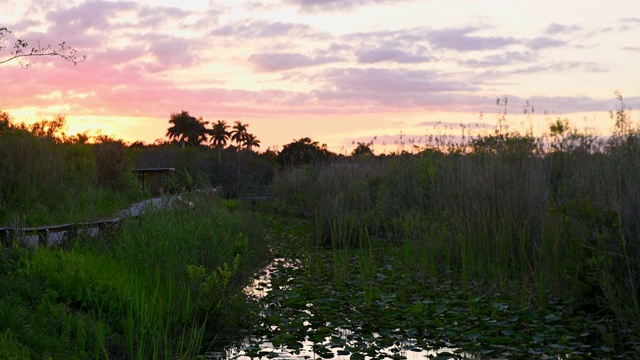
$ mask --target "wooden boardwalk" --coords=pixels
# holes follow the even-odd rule
[[[14,240],[18,240],[20,244],[26,247],[49,246],[60,245],[67,239],[74,236],[81,235],[97,236],[101,232],[107,229],[117,228],[121,220],[127,217],[136,217],[142,215],[147,209],[171,207],[178,203],[185,203],[179,195],[167,198],[154,198],[139,202],[132,205],[127,209],[122,210],[112,217],[89,222],[83,222],[55,225],[35,227],[0,227],[0,242],[3,246],[7,247],[12,245]],[[189,207],[193,204],[188,203]]]

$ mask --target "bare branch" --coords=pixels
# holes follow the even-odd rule
[[[2,64],[15,60],[19,63],[22,68],[28,68],[32,66],[32,64],[29,58],[36,57],[45,57],[47,56],[58,57],[75,65],[86,60],[86,55],[79,56],[75,49],[68,46],[63,42],[54,47],[50,44],[45,46],[41,45],[39,41],[29,51],[27,42],[18,38],[14,44],[9,57],[4,59],[0,59],[0,64]],[[11,32],[5,27],[0,27],[0,51],[3,51],[7,47],[2,45],[5,36]]]

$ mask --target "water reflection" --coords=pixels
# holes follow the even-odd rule
[[[392,338],[383,338],[378,332],[365,336],[350,329],[338,328],[333,330],[331,334],[324,337],[324,341],[317,341],[313,342],[308,339],[302,342],[292,341],[282,344],[275,344],[266,338],[247,338],[242,345],[222,351],[205,353],[204,359],[231,359],[246,360],[259,358],[270,359],[316,359],[320,358],[345,359],[416,359],[434,358],[443,359],[451,358],[462,359],[479,359],[478,355],[466,354],[455,348],[438,346],[437,350],[423,350],[424,342],[420,343],[415,339],[403,339],[400,335],[396,335]],[[260,272],[259,276],[245,289],[245,293],[259,300],[264,299],[272,288],[271,283],[271,277],[279,268],[286,267],[294,268],[299,267],[301,263],[289,261],[283,258],[276,258]],[[311,310],[305,310],[309,315],[313,315]],[[393,344],[385,347],[379,344]]]
[[[291,267],[291,268],[299,266],[299,264],[287,260],[283,258],[275,258],[274,260],[259,272],[259,276],[253,280],[251,284],[244,289],[245,294],[253,297],[259,300],[263,299],[268,293],[271,288],[271,277],[272,273],[276,271],[279,266]]]
[[[376,351],[372,356],[367,355],[367,347],[358,347],[357,357],[345,347],[336,344],[328,337],[326,342],[321,344],[306,341],[301,343],[301,347],[289,348],[285,346],[277,346],[267,341],[258,341],[251,343],[240,349],[230,349],[224,353],[213,353],[207,355],[206,359],[233,359],[246,360],[259,358],[278,359],[306,359],[329,358],[343,360],[358,358],[363,359],[402,359],[413,360],[431,358],[445,359],[449,358],[462,359],[479,359],[479,357],[471,354],[457,352],[455,348],[440,348],[436,350],[424,350],[413,346],[416,342],[408,341]],[[371,348],[375,348],[375,344],[371,343]]]

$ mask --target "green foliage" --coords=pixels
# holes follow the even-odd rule
[[[45,286],[38,278],[27,272],[25,268],[30,267],[29,253],[15,248],[13,249],[2,249],[2,255],[12,259],[13,266],[2,274],[0,281],[2,288],[0,295],[0,350],[4,358],[45,358],[50,357],[54,359],[84,358],[97,356],[101,352],[99,344],[99,329],[106,325],[87,314],[72,308],[63,302],[58,292]]]
[[[6,330],[0,334],[0,357],[7,359],[31,359],[30,351],[25,345],[16,340],[10,330]]]
[[[192,283],[197,284],[197,290],[201,292],[201,296],[213,304],[213,309],[216,310],[222,307],[224,303],[230,296],[229,290],[229,286],[232,279],[237,273],[239,269],[241,257],[238,253],[233,260],[232,264],[226,263],[207,274],[205,266],[199,265],[188,265],[187,270],[188,278]]]

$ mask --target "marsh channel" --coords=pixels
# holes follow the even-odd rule
[[[249,337],[242,346],[227,349],[223,351],[210,353],[206,358],[215,359],[231,359],[246,360],[258,358],[281,359],[305,359],[328,358],[340,359],[384,357],[400,359],[447,358],[458,351],[446,347],[435,350],[427,350],[416,347],[417,339],[404,339],[396,336],[389,338],[394,340],[394,344],[383,348],[376,347],[376,342],[387,343],[378,332],[371,333],[369,338],[362,338],[366,342],[359,344],[355,339],[359,334],[347,328],[337,328],[334,334],[328,333],[324,336],[305,337],[302,341],[295,340],[295,336],[285,335],[274,338],[264,335],[260,337]],[[246,293],[259,301],[265,299],[272,290],[271,280],[272,274],[282,267],[297,269],[302,265],[298,262],[293,262],[284,258],[276,258],[260,272],[252,284],[245,289]],[[263,325],[270,331],[278,331],[278,326],[270,322],[281,323],[277,318],[271,317]],[[313,303],[307,303],[308,309],[300,311],[310,317],[315,316],[312,311]],[[263,304],[263,317],[273,316],[268,304]],[[463,358],[474,358],[472,354],[462,353]],[[307,327],[311,325],[311,321],[303,320],[303,326]],[[330,328],[326,327],[320,333]],[[331,326],[330,322],[324,325]]]
[[[507,358],[530,359],[597,358],[626,358],[639,344],[628,344],[618,349],[615,320],[611,315],[590,311],[577,300],[549,297],[545,304],[533,304],[518,294],[518,284],[497,286],[484,291],[477,289],[462,290],[458,281],[451,281],[451,277],[415,277],[416,269],[402,260],[403,252],[395,246],[371,246],[365,249],[320,249],[309,247],[308,237],[293,224],[288,224],[271,235],[279,237],[272,249],[274,260],[257,275],[253,283],[245,291],[260,304],[261,321],[241,343],[205,354],[205,359],[331,359],[420,359],[427,358],[484,359]]]

